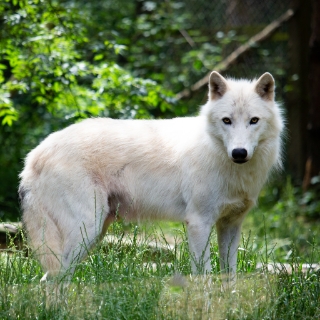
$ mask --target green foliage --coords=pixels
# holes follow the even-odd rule
[[[115,57],[121,50],[121,46],[106,40],[100,44],[105,56],[88,46],[89,39],[85,18],[79,11],[72,1],[65,3],[58,1],[41,2],[35,1],[17,3],[16,6],[8,1],[3,9],[4,26],[2,33],[1,53],[4,58],[2,62],[2,67],[6,72],[6,76],[2,76],[1,108],[4,123],[12,124],[13,115],[17,120],[17,115],[27,103],[35,108],[43,106],[52,114],[61,118],[74,119],[104,114],[112,116],[118,116],[145,117],[153,116],[148,110],[157,107],[165,111],[173,101],[165,91],[153,81],[136,78],[115,63]],[[131,114],[122,111],[130,105],[136,111]]]
[[[101,27],[97,21],[91,19],[91,10],[74,1],[13,1],[8,0],[0,3],[0,120],[2,124],[0,128],[0,178],[3,182],[0,186],[0,219],[17,219],[19,210],[16,191],[18,182],[18,173],[22,167],[22,160],[27,152],[49,133],[62,128],[74,122],[87,117],[104,116],[122,118],[147,118],[173,116],[174,95],[153,80],[139,78],[123,68],[117,62],[118,57],[125,48],[123,44],[117,43],[112,34],[115,29],[107,29],[111,39],[103,37],[93,38],[92,34],[98,32]],[[101,2],[95,1],[95,6]]]
[[[320,217],[320,176],[314,176],[311,180],[311,188],[305,192],[300,195],[299,200],[299,205],[302,207],[303,213],[306,217],[315,219],[319,219]]]
[[[270,185],[262,190],[257,208],[252,211],[244,221],[244,232],[248,233],[250,229],[255,230],[254,236],[265,239],[263,246],[259,248],[259,243],[254,243],[255,250],[260,250],[265,253],[266,260],[289,262],[294,254],[297,260],[301,259],[303,260],[311,258],[313,246],[319,246],[319,225],[316,219],[319,219],[319,211],[315,209],[319,201],[315,196],[316,189],[303,193],[301,188],[294,187],[289,176],[287,178],[286,185],[279,187]],[[312,181],[316,182],[316,178]]]

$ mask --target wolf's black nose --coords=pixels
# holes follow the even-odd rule
[[[232,150],[232,156],[234,160],[234,162],[239,163],[243,163],[247,161],[245,160],[247,156],[247,150],[242,148],[237,148]]]

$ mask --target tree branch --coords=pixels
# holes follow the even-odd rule
[[[218,72],[222,72],[228,69],[231,64],[235,62],[238,58],[257,44],[270,37],[273,32],[280,27],[283,23],[287,21],[294,15],[294,11],[292,9],[288,9],[285,13],[265,27],[263,30],[252,37],[244,44],[239,47],[234,51],[226,58],[213,69]],[[211,74],[211,70],[207,75],[195,83],[189,88],[183,90],[176,95],[176,99],[179,100],[187,97],[191,95],[191,93],[196,91],[208,83],[209,75]]]

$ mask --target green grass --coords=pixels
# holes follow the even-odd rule
[[[52,284],[48,282],[47,289],[54,297],[49,299],[46,296],[46,289],[38,283],[43,274],[38,263],[32,256],[26,257],[25,252],[17,251],[0,254],[0,319],[320,319],[320,271],[302,272],[301,263],[320,263],[320,247],[319,242],[320,228],[319,224],[297,217],[298,204],[292,191],[288,186],[284,196],[275,201],[274,197],[268,198],[271,190],[263,191],[260,206],[248,215],[243,227],[243,238],[239,249],[238,278],[236,287],[227,291],[221,291],[221,278],[219,271],[216,237],[214,231],[211,240],[212,275],[208,277],[190,276],[190,261],[184,228],[181,224],[171,223],[138,226],[130,225],[125,227],[120,223],[114,224],[108,232],[113,235],[112,240],[102,242],[77,268],[70,285],[56,298]],[[256,269],[257,262],[268,263],[288,263],[295,269],[292,273],[277,265],[278,273],[274,274],[264,269]],[[46,306],[47,299],[52,302]]]

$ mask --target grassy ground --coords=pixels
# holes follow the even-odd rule
[[[302,271],[302,263],[320,263],[320,247],[319,243],[320,225],[297,217],[298,204],[289,185],[283,198],[276,202],[274,197],[270,197],[270,188],[262,194],[260,206],[249,214],[243,227],[243,237],[239,252],[239,268],[237,286],[231,290],[221,291],[216,239],[214,231],[212,237],[212,277],[195,277],[190,275],[190,265],[185,234],[182,224],[167,223],[154,226],[149,225],[138,227],[131,225],[124,228],[120,223],[114,224],[109,231],[113,236],[110,241],[105,241],[83,262],[79,265],[69,287],[64,289],[58,298],[50,298],[51,304],[46,307],[46,290],[39,282],[42,272],[38,263],[31,256],[27,257],[23,252],[5,253],[0,254],[0,319],[320,319],[320,271]],[[259,261],[263,265],[277,262],[288,263],[294,268],[293,273],[277,265],[278,274],[271,273],[264,268],[257,270],[256,266]],[[49,283],[46,289],[54,296],[54,291]]]

